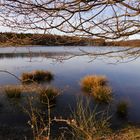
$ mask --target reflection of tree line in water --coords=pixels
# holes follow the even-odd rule
[[[64,52],[60,52],[54,53],[56,52],[51,52],[47,53],[46,51],[46,53],[40,52],[32,52],[22,53],[18,53],[14,52],[16,53],[0,53],[0,58],[10,58],[21,57],[22,58],[27,57],[31,57],[29,58],[34,57],[50,57],[51,58],[53,56],[63,56],[64,55],[65,57],[66,54],[69,55],[72,53]]]
[[[39,71],[35,71],[23,73],[19,79],[24,84],[15,86],[8,86],[4,87],[4,91],[8,99],[14,99],[18,100],[18,99],[22,98],[22,94],[27,94],[27,101],[28,107],[26,108],[23,107],[25,112],[29,115],[30,119],[28,122],[31,127],[33,133],[33,137],[38,140],[50,139],[54,136],[52,136],[54,125],[60,126],[61,131],[58,131],[61,139],[64,138],[70,137],[74,139],[80,139],[78,140],[85,139],[102,138],[102,137],[106,138],[115,137],[117,138],[116,134],[112,132],[110,125],[110,121],[111,117],[108,113],[109,110],[105,110],[97,111],[96,107],[101,106],[99,105],[108,106],[112,100],[112,90],[109,86],[107,77],[100,75],[91,75],[83,77],[80,82],[81,88],[88,96],[86,100],[84,98],[78,99],[75,108],[71,113],[72,113],[70,118],[65,119],[61,117],[57,117],[52,118],[53,107],[55,107],[55,101],[59,95],[63,94],[63,91],[59,90],[54,87],[43,85],[42,87],[41,84],[43,82],[50,82],[54,77],[52,73],[47,71],[37,70]],[[119,117],[123,118],[127,118],[128,108],[128,103],[124,101],[118,102],[116,112]],[[40,104],[44,106],[43,110],[34,105],[36,101]],[[92,96],[94,100],[94,107],[92,110],[91,108]],[[52,79],[46,78],[51,74]],[[122,135],[121,132],[120,130],[120,135]],[[124,134],[128,132],[123,132]],[[133,134],[133,128],[132,131]]]

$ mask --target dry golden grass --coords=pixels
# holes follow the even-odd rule
[[[18,86],[6,86],[4,89],[5,92],[8,98],[20,98],[21,97],[21,93],[22,91],[20,87]]]
[[[27,72],[22,74],[21,79],[23,83],[39,82],[45,81],[50,82],[53,78],[53,74],[51,72],[47,71],[39,70],[35,70],[37,71]]]
[[[123,129],[118,132],[115,132],[110,135],[111,136],[104,137],[104,139],[102,140],[140,140],[140,128],[132,127],[134,126],[130,126],[127,128]]]
[[[91,92],[92,88],[98,86],[105,86],[107,83],[108,82],[106,76],[99,75],[101,76],[93,75],[87,75],[89,76],[85,76],[83,79],[82,78],[80,82],[82,89],[86,92]]]
[[[108,86],[97,86],[93,88],[91,94],[92,96],[93,94],[93,98],[94,97],[96,101],[102,102],[106,102],[110,101],[112,92],[112,89]]]
[[[98,75],[100,76],[94,75],[90,75],[86,76],[82,79],[80,83],[81,83],[81,86],[83,90],[84,91],[88,93],[94,97],[95,99],[96,100],[102,102],[106,102],[110,101],[111,97],[112,90],[111,89],[108,85],[107,86],[108,81],[106,77],[107,76]]]

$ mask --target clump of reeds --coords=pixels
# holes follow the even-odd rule
[[[110,133],[110,126],[109,121],[110,117],[108,116],[106,111],[102,111],[98,112],[96,107],[93,109],[90,108],[90,102],[89,100],[85,100],[87,101],[83,103],[83,101],[78,99],[75,111],[72,111],[72,119],[64,121],[72,128],[72,132],[74,137],[75,138],[79,140],[87,140],[100,139],[104,134],[104,136]]]
[[[82,79],[80,83],[81,83],[81,86],[84,92],[86,92],[93,96],[95,99],[96,100],[102,102],[106,102],[110,101],[111,97],[112,90],[111,89],[108,85],[108,83],[107,85],[108,81],[106,77],[101,75],[97,76],[98,75],[89,75],[87,76],[86,76]]]
[[[53,78],[53,74],[51,72],[47,71],[39,70],[35,70],[37,71],[27,72],[22,74],[21,79],[23,83],[27,83],[40,82],[47,81],[45,82],[50,82]]]
[[[5,92],[8,98],[20,98],[21,97],[21,93],[22,91],[20,87],[16,86],[6,86],[4,89]]]

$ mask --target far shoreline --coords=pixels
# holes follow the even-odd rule
[[[112,46],[114,45],[108,46],[110,45],[101,46],[97,46],[93,45],[95,46],[88,45],[90,46],[86,45],[84,46],[76,45],[78,46],[73,45],[69,46],[65,45],[57,45],[59,46],[53,45],[52,46],[46,45],[15,45],[17,44],[13,45],[1,45],[0,43],[0,48],[13,48],[11,47],[16,48],[28,47],[26,48],[30,47],[28,48],[35,47],[45,47],[43,48],[48,47],[65,47],[69,48],[72,47],[70,48],[75,47],[97,47],[102,48],[107,47],[111,48],[112,47],[117,47],[115,48],[119,47],[117,48],[121,47],[125,47],[128,48],[126,47],[133,48],[139,48],[140,46],[140,45],[138,46],[131,46],[133,45],[126,46],[122,46],[116,45]]]
[[[114,41],[110,41],[100,38],[93,38],[70,36],[64,36],[48,34],[33,34],[15,33],[10,32],[6,33],[0,33],[0,48],[7,47],[44,47],[48,46],[47,47],[51,46],[56,47],[64,46],[69,47],[140,47],[140,39],[132,40],[126,40]]]

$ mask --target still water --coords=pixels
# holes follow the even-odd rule
[[[138,52],[139,48],[130,49],[126,47],[125,48],[121,47],[54,47],[56,46],[48,47],[40,47],[42,46],[35,47],[12,47],[0,48],[0,70],[5,70],[19,77],[24,72],[28,72],[34,70],[46,70],[50,71],[55,75],[54,79],[51,84],[52,85],[64,90],[62,95],[57,98],[56,105],[54,109],[54,114],[61,116],[66,117],[69,112],[69,106],[75,107],[75,98],[82,94],[79,83],[80,79],[85,76],[93,74],[100,75],[104,75],[108,77],[109,83],[113,90],[113,96],[116,103],[120,101],[127,101],[129,105],[129,110],[128,114],[127,121],[134,124],[140,124],[140,58],[137,53],[133,54],[132,51]],[[19,112],[15,112],[18,110],[9,109],[11,106],[9,102],[1,95],[0,99],[1,103],[0,112],[1,112],[0,119],[0,125],[7,123],[14,126],[18,125],[19,126],[26,124],[26,117]],[[9,85],[20,84],[20,82],[14,77],[6,73],[0,72],[0,86]],[[112,111],[112,116],[114,115]]]

